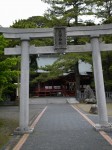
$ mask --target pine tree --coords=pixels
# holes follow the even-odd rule
[[[53,0],[41,0],[44,2],[49,4],[50,6],[50,7],[46,13],[45,15],[53,21],[54,20],[58,20],[53,22],[55,23],[55,22],[57,23],[53,25],[59,26],[63,26],[61,25],[68,26],[68,27],[75,26],[84,25],[81,21],[80,17],[86,15],[93,15],[90,1],[86,0],[57,0],[59,1]],[[78,67],[79,63],[77,62],[80,60],[76,58],[79,58],[77,53],[74,58],[71,58],[78,60],[71,66],[74,66],[74,69],[76,81],[76,87],[75,91],[79,90],[80,88],[80,76]],[[81,38],[74,37],[70,37],[69,40],[68,44],[72,44],[71,43],[75,45],[80,44],[84,44],[85,42],[85,41],[82,37],[82,41]],[[87,39],[86,43],[88,41]]]

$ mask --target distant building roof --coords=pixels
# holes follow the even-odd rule
[[[79,71],[81,75],[87,75],[87,72],[92,72],[92,65],[91,64],[80,61],[79,62]]]
[[[37,61],[38,67],[45,67],[47,65],[52,65],[57,59],[57,57],[51,56],[43,56],[43,55],[39,57],[38,56]],[[83,62],[80,60],[79,63],[79,73],[82,75],[87,75],[87,72],[92,72],[92,68],[91,64]],[[45,72],[42,70],[38,70],[38,72],[43,73],[41,72]]]

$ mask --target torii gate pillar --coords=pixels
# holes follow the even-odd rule
[[[102,64],[101,60],[100,47],[99,36],[95,35],[97,36],[93,35],[95,36],[91,36],[91,40],[92,52],[93,63],[94,73],[95,83],[96,95],[98,108],[99,120],[99,124],[96,124],[96,129],[101,130],[99,129],[105,128],[109,126],[108,119],[106,104],[106,99],[104,87],[104,82],[102,70]]]
[[[29,39],[21,39],[21,78],[20,82],[21,80],[20,91],[20,115],[19,128],[14,132],[20,133],[18,134],[28,133],[32,132],[32,129],[29,128]]]

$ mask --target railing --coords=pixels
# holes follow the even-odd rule
[[[112,92],[106,92],[105,95],[106,93],[106,98],[112,98]]]
[[[105,92],[106,96],[106,98],[108,98],[112,99],[112,92]],[[81,99],[84,99],[84,93],[81,93],[80,96]],[[95,93],[94,92],[94,94],[95,94]]]

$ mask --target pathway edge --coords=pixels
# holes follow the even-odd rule
[[[31,134],[24,134],[20,139],[13,149],[14,150],[20,150],[20,149],[23,145],[29,136]],[[38,122],[46,110],[47,108],[47,106],[46,106],[37,117],[31,125],[30,128],[34,128],[35,126]]]
[[[95,128],[95,123],[84,114],[81,112],[77,106],[71,105],[71,107],[77,111],[85,120]],[[98,131],[103,138],[111,145],[112,145],[112,139],[106,132],[102,131]]]

